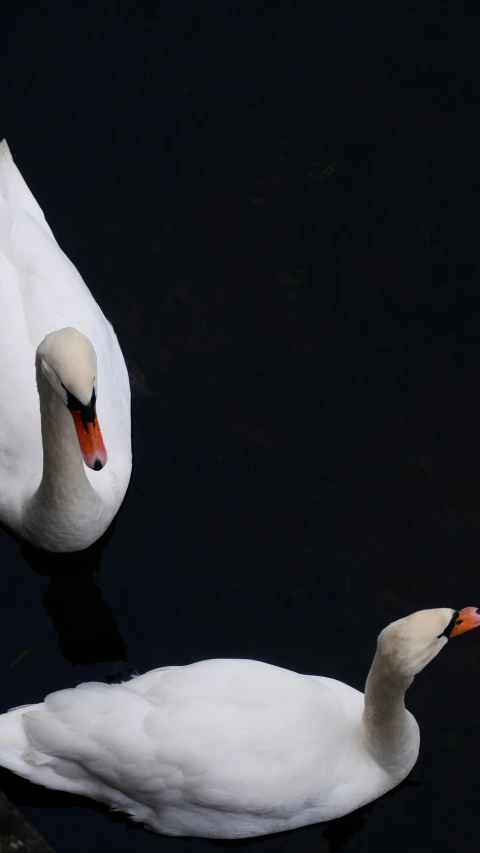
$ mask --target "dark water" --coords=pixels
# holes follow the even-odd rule
[[[73,558],[38,558],[1,532],[3,592],[0,605],[1,709],[40,699],[56,688],[214,656],[244,656],[338,678],[362,689],[380,628],[420,607],[480,605],[480,497],[478,334],[480,255],[478,243],[480,30],[473,3],[367,2],[324,5],[302,2],[81,2],[14,2],[3,4],[0,129],[61,243],[117,330],[133,376],[134,472],[126,503],[104,543]],[[407,698],[423,732],[421,755],[408,783],[371,807],[340,821],[244,845],[265,851],[368,851],[410,853],[463,849],[478,829],[479,635],[456,639],[418,679]],[[43,791],[2,772],[0,785],[60,853],[208,850],[211,843],[157,837],[86,801]]]

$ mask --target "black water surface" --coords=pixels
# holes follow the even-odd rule
[[[79,556],[44,560],[0,532],[3,586],[0,608],[1,709],[43,698],[47,692],[85,680],[122,678],[133,672],[215,656],[250,656],[302,671],[326,674],[362,688],[380,629],[394,619],[422,607],[480,605],[480,496],[478,336],[480,262],[479,232],[480,22],[473,3],[348,0],[327,5],[296,0],[173,1],[12,0],[1,5],[0,129],[59,240],[115,326],[130,366],[133,391],[134,476],[123,508],[105,542]],[[407,699],[422,729],[421,756],[408,785],[344,820],[242,845],[262,850],[421,853],[462,849],[477,834],[480,635],[455,640],[418,679]],[[1,772],[0,785],[59,853],[230,849],[236,845],[160,838],[88,802],[38,789]]]

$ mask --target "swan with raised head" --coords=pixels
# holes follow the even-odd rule
[[[405,708],[404,697],[415,676],[443,649],[450,637],[480,626],[480,612],[472,606],[459,611],[443,608],[420,611],[390,624],[379,636],[377,650],[366,684],[365,694],[331,678],[303,675],[257,661],[216,659],[185,666],[160,668],[118,685],[89,683],[50,694],[42,704],[21,707],[0,716],[0,765],[33,782],[46,787],[87,796],[124,812],[153,830],[168,835],[231,839],[263,835],[339,817],[380,797],[406,777],[416,762],[420,740],[417,722]]]
[[[131,475],[130,388],[126,366],[116,335],[79,274],[57,244],[41,210],[17,168],[5,140],[0,143],[0,521],[37,547],[52,551],[76,551],[88,547],[105,532],[122,503]]]

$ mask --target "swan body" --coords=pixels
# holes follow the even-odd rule
[[[127,368],[116,336],[79,274],[57,244],[41,210],[14,163],[5,140],[0,147],[0,521],[39,548],[54,551],[73,551],[88,547],[105,532],[122,503],[131,475],[130,390]]]
[[[122,811],[159,833],[230,839],[262,835],[339,817],[381,796],[405,778],[415,763],[419,748],[419,727],[404,706],[404,693],[415,676],[445,645],[449,637],[480,625],[480,615],[474,607],[458,612],[442,608],[418,612],[389,626],[381,633],[364,694],[334,679],[304,675],[256,661],[217,659],[180,667],[162,667],[118,685],[88,683],[48,695],[43,703],[19,708],[0,716],[0,764],[37,784],[90,797]]]

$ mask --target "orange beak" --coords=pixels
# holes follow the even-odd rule
[[[93,420],[86,420],[81,411],[70,409],[74,423],[84,462],[90,468],[97,471],[102,469],[106,463],[107,459],[107,454],[98,422],[95,407],[93,407]]]
[[[467,607],[459,611],[458,617],[450,634],[450,638],[478,627],[480,627],[480,613],[477,607]]]

